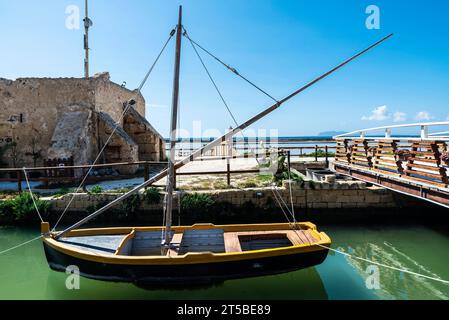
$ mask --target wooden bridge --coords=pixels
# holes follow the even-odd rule
[[[449,122],[434,122],[432,123],[419,123],[363,129],[334,137],[336,141],[336,156],[333,165],[334,171],[350,176],[356,179],[375,184],[405,194],[415,197],[449,208],[449,183],[448,179],[449,169],[449,131],[441,131],[449,128]],[[407,134],[397,134],[402,132]]]

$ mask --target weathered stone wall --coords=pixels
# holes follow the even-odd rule
[[[102,159],[104,163],[133,162],[139,161],[138,146],[124,130],[120,127],[118,127],[114,130],[115,126],[115,122],[109,114],[102,112],[96,113],[96,114],[100,121],[98,126],[99,138],[99,145],[101,149],[106,143],[109,140],[102,155]],[[121,174],[134,174],[138,169],[138,165],[134,165],[132,166],[123,166],[116,168]]]
[[[66,111],[67,106],[76,105],[93,110],[95,100],[95,96],[91,83],[96,80],[72,79],[47,79],[26,78],[13,81],[0,79],[0,144],[16,140],[18,158],[14,166],[29,166],[34,163],[31,155],[33,142],[37,148],[43,155],[37,164],[42,164],[42,159],[47,158],[47,154],[58,118]],[[9,166],[13,166],[13,160],[9,154],[9,159],[5,159]]]
[[[151,125],[147,120],[134,110],[130,110],[125,117],[123,128],[127,133],[135,142],[138,146],[139,160],[144,161],[160,161],[165,159],[165,144],[163,138]]]
[[[92,153],[98,149],[97,148],[95,137],[95,133],[92,129],[94,128],[93,121],[93,112],[87,108],[76,106],[70,106],[64,113],[60,114],[51,141],[50,147],[47,153],[47,157],[51,159],[68,159],[73,157],[74,163],[89,163]]]
[[[353,181],[355,182],[344,182],[332,185],[325,183],[316,183],[310,182],[300,186],[296,184],[292,185],[292,190],[294,205],[297,208],[328,209],[379,208],[390,208],[407,206],[407,202],[396,197],[394,193],[386,189],[378,187],[368,187],[362,182]],[[249,189],[237,189],[210,191],[194,191],[200,193],[205,193],[209,194],[218,202],[225,202],[237,206],[241,206],[249,202],[253,204],[256,208],[264,208],[277,206],[272,192],[270,188],[253,188]],[[84,194],[77,194],[71,206],[68,211],[77,212],[98,206],[116,199],[120,195],[108,194],[98,194],[94,195]],[[52,200],[54,210],[59,211],[64,209],[72,195],[66,195],[60,198]],[[163,203],[150,205],[142,201],[141,210],[161,210]],[[279,192],[285,201],[289,204],[289,191],[288,186],[278,188]],[[178,201],[174,201],[174,207],[177,208]]]
[[[119,121],[122,113],[123,113],[123,103],[133,98],[137,103],[132,107],[137,111],[145,118],[145,100],[142,95],[135,90],[129,90],[117,84],[110,81],[108,73],[102,73],[97,75],[94,88],[95,92],[95,110],[98,112],[104,112],[110,115],[115,122],[120,122],[123,127],[123,119]]]
[[[1,160],[11,167],[33,166],[34,162],[32,154],[41,153],[36,165],[43,165],[45,160],[54,156],[56,150],[49,150],[52,145],[59,144],[51,138],[61,137],[61,131],[55,132],[59,121],[63,121],[66,116],[67,112],[72,112],[75,105],[78,112],[103,112],[110,115],[113,120],[123,127],[124,120],[119,121],[123,110],[123,103],[131,98],[136,101],[134,108],[143,119],[145,115],[145,101],[142,95],[111,82],[108,73],[101,73],[89,79],[67,78],[54,79],[50,78],[21,78],[14,81],[0,78],[0,147],[4,146],[9,142],[16,142],[17,147],[8,149]],[[84,150],[76,149],[72,151],[76,154],[80,152],[84,154],[75,164],[85,164],[91,162],[97,154],[100,140],[99,123],[90,120],[87,141],[84,145]],[[150,160],[158,160],[165,157],[165,149],[162,155]],[[152,127],[155,135],[159,135]],[[159,142],[155,138],[154,144]],[[157,145],[156,150],[161,149]]]

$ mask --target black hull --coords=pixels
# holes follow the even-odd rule
[[[58,271],[65,272],[67,266],[77,266],[84,277],[99,280],[119,282],[130,282],[143,285],[150,284],[205,284],[219,282],[226,280],[250,277],[269,275],[289,272],[321,264],[325,259],[329,250],[322,250],[310,252],[276,256],[272,257],[213,263],[184,264],[180,265],[129,265],[109,264],[84,260],[62,253],[44,243],[44,248],[47,260],[51,269]]]

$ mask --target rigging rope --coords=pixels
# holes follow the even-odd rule
[[[258,86],[256,85],[245,77],[240,74],[236,69],[225,63],[220,59],[202,46],[196,42],[192,39],[190,37],[187,33],[186,29],[184,28],[183,27],[184,31],[183,35],[193,44],[202,50],[213,58],[229,70],[236,75],[241,78],[259,91],[274,101],[274,102],[279,103],[279,101]]]
[[[143,80],[139,86],[132,99],[126,102],[126,105],[119,119],[116,123],[111,133],[92,164],[83,178],[80,184],[75,191],[60,217],[51,231],[55,231],[62,218],[63,218],[74,199],[77,192],[81,189],[94,166],[98,161],[100,157],[109,143],[117,129],[120,123],[130,108],[135,104],[135,100],[140,93],[143,87],[154,68],[159,59],[167,46],[169,42],[175,33],[175,28],[170,33],[169,37],[162,48],[149,70],[146,74]]]
[[[187,34],[187,32],[184,28],[184,34],[189,41],[191,45],[207,74],[214,87],[227,110],[231,117],[235,125],[238,126],[239,124],[236,119],[229,107],[222,94],[213,78],[210,73],[203,60],[193,42]]]
[[[45,222],[44,221],[36,203],[34,196],[34,195],[30,186],[29,179],[28,181],[28,176],[25,168],[23,168],[23,170],[25,178],[29,192],[33,202],[34,207],[41,221],[41,222]]]
[[[294,207],[292,191],[292,183],[291,176],[290,163],[289,161],[288,167],[289,189],[290,197],[291,207],[291,211],[294,223],[296,223],[296,217]],[[289,152],[289,156],[290,158],[290,154]]]
[[[183,35],[188,39],[191,44],[191,45],[202,65],[210,80],[224,105],[237,128],[239,125],[236,119],[224,97],[208,69],[204,62],[195,45],[193,40],[188,36],[187,31],[183,27],[184,31]],[[248,150],[249,149],[251,153],[255,154],[255,160],[260,167],[260,163],[258,159],[255,151],[252,147],[248,145]],[[240,133],[243,138],[244,143],[245,141],[245,136],[242,130]],[[244,144],[245,148],[247,145],[245,144]]]

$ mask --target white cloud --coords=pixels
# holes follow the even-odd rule
[[[393,122],[401,122],[406,121],[407,117],[406,119],[406,113],[400,112],[395,112],[393,115]]]
[[[416,120],[421,121],[428,121],[432,119],[433,118],[428,112],[424,111],[419,111],[421,112],[418,112],[415,118]]]
[[[360,119],[365,120],[376,121],[380,121],[388,119],[390,116],[388,112],[388,109],[386,105],[382,106],[380,106],[376,108],[372,111],[371,115],[367,116],[364,116]]]

